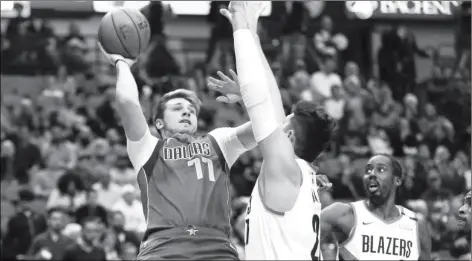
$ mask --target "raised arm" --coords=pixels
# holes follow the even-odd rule
[[[226,128],[222,131],[216,130],[211,133],[217,140],[228,162],[234,162],[240,155],[246,151],[254,148],[257,144],[252,129],[252,124],[249,122],[232,129]],[[280,125],[284,122],[286,117],[278,85],[274,75],[264,54],[257,33],[257,27],[251,27],[248,29],[252,32],[257,50],[258,57],[261,62],[264,73],[262,76],[266,78],[269,85],[269,99],[276,118],[276,122]],[[229,103],[240,101],[241,97],[239,84],[237,75],[231,69],[230,73],[233,78],[233,80],[221,72],[218,72],[220,80],[210,77],[209,82],[209,87],[226,95],[226,97],[222,97],[217,100],[224,102],[231,102]],[[236,136],[238,140],[231,138]]]
[[[284,109],[275,110],[270,93],[270,82],[267,78],[258,45],[250,28],[256,28],[258,17],[263,7],[260,2],[234,2],[230,3],[231,12],[227,10],[222,12],[232,23],[234,31],[234,37],[236,61],[240,84],[241,96],[251,121],[255,140],[257,141],[264,160],[259,179],[261,197],[267,209],[272,210],[277,213],[289,211],[296,201],[301,183],[301,175],[300,170],[295,160],[295,156],[292,145],[286,134],[280,128],[280,117],[276,114]]]
[[[131,141],[138,141],[149,131],[148,126],[139,101],[139,95],[137,85],[133,76],[129,64],[123,59],[118,59],[116,62],[117,75],[116,92],[116,107],[124,128],[126,136]]]
[[[154,148],[158,141],[158,139],[151,135],[150,131],[140,104],[138,90],[136,82],[132,74],[130,67],[134,62],[119,55],[106,53],[102,48],[103,54],[107,57],[110,62],[115,65],[117,71],[116,96],[116,108],[122,122],[127,139],[127,149],[130,160],[132,163],[136,172],[141,168],[151,155]]]

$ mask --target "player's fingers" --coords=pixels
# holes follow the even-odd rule
[[[233,80],[220,71],[218,71],[217,74],[221,79],[229,83],[233,82]]]
[[[219,102],[225,103],[229,103],[229,99],[227,97],[223,96],[220,96],[215,99]]]
[[[209,77],[208,80],[210,82],[221,87],[222,87],[226,84],[225,82],[212,77]]]
[[[221,89],[222,87],[212,83],[208,83],[207,86],[209,89],[216,91],[221,93],[222,92]]]
[[[231,71],[229,71],[234,82],[235,81],[239,86],[239,80],[237,75],[235,71],[231,69],[229,70]]]
[[[220,14],[221,14],[227,18],[231,23],[232,21],[232,19],[230,11],[227,9],[223,9],[225,8],[221,9],[220,10]]]

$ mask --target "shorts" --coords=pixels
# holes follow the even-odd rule
[[[135,260],[224,260],[239,260],[238,254],[236,250],[225,233],[217,229],[197,227],[193,230],[193,234],[188,227],[180,227],[167,229],[150,234],[148,238],[141,243],[138,256]]]

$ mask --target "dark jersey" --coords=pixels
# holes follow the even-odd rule
[[[239,141],[234,139],[230,128],[225,128],[189,142],[183,142],[175,138],[163,139],[158,139],[148,134],[139,142],[128,142],[128,151],[132,162],[138,174],[138,182],[140,186],[144,213],[147,221],[148,230],[177,227],[184,227],[190,225],[220,229],[229,235],[230,230],[231,200],[229,178],[229,167],[241,153],[245,151]]]

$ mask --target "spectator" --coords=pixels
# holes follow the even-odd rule
[[[324,61],[323,65],[321,70],[312,74],[311,79],[311,83],[314,93],[316,93],[315,97],[320,97],[321,100],[331,97],[332,92],[331,90],[333,86],[342,86],[342,82],[340,76],[335,72],[336,66],[336,61],[331,57],[327,57]]]
[[[33,239],[36,235],[45,231],[47,226],[44,217],[34,211],[32,205],[34,198],[34,194],[28,190],[19,190],[19,199],[16,203],[16,214],[8,220],[7,228],[7,232],[2,243],[5,249],[3,258],[10,260],[16,259],[21,256],[26,255],[33,241]]]
[[[336,85],[334,85],[331,90],[332,94],[331,97],[326,100],[324,106],[325,104],[325,109],[327,114],[332,118],[337,121],[343,118],[345,109],[346,102],[343,98],[341,92],[341,87]]]
[[[64,228],[65,228],[68,217],[66,212],[61,209],[53,208],[48,211],[48,230],[36,236],[33,241],[32,245],[29,251],[29,257],[36,257],[37,260],[62,260],[65,250],[68,246],[74,243],[74,241],[68,237],[61,234]]]
[[[67,140],[67,128],[61,124],[58,123],[53,126],[51,130],[52,138],[51,142],[44,152],[44,156],[46,161],[49,166],[66,170],[71,169],[75,166],[77,159],[77,153],[75,149],[73,144]]]
[[[435,168],[433,168],[428,171],[427,178],[428,189],[425,191],[421,197],[423,199],[428,203],[430,209],[432,209],[433,204],[437,201],[448,201],[452,198],[452,193],[449,189],[442,188],[442,179],[439,170]]]
[[[110,216],[110,226],[105,237],[105,244],[107,252],[111,255],[121,256],[124,261],[129,259],[123,259],[123,255],[126,256],[131,256],[134,254],[128,253],[133,251],[129,250],[127,244],[132,244],[137,250],[140,245],[140,239],[137,233],[133,231],[126,231],[124,228],[125,223],[125,219],[124,215],[120,212],[112,212]],[[137,256],[136,252],[131,259],[133,259]]]
[[[105,252],[101,247],[96,246],[99,239],[102,233],[102,227],[98,218],[94,217],[88,217],[82,221],[82,232],[76,243],[73,244],[66,249],[62,260],[66,261],[73,260],[79,261],[86,260],[95,260],[99,261],[103,260],[107,260]]]
[[[122,189],[122,198],[117,202],[116,202],[112,208],[113,211],[120,211],[125,217],[125,227],[124,225],[126,231],[136,231],[142,233],[146,230],[147,224],[146,226],[146,221],[143,212],[142,203],[136,199],[136,195],[135,188],[130,185],[125,185]]]
[[[429,57],[427,52],[419,48],[416,42],[415,36],[411,30],[409,30],[404,26],[400,26],[397,30],[397,34],[400,39],[399,51],[400,65],[400,73],[402,82],[398,87],[393,90],[395,99],[398,101],[407,93],[411,92],[415,92],[414,88],[416,83],[416,79],[417,75],[416,68],[415,56],[416,54],[422,57]]]
[[[129,159],[125,150],[126,149],[122,149],[117,152],[117,156],[115,164],[112,165],[110,172],[111,182],[112,182],[120,186],[123,186],[127,184],[133,185],[137,188],[137,183],[136,174],[134,170],[130,165]]]
[[[93,190],[87,191],[87,202],[83,205],[78,208],[77,209],[75,213],[75,219],[77,223],[81,224],[83,220],[87,218],[88,217],[96,217],[105,225],[109,224],[108,223],[108,215],[107,211],[104,206],[100,205],[98,202],[98,195],[97,191]]]
[[[14,177],[15,173],[14,164],[14,158],[16,153],[14,144],[11,140],[2,139],[1,148],[1,179],[4,180],[11,181]]]
[[[41,152],[37,145],[33,142],[31,133],[28,126],[24,125],[19,128],[15,150],[14,166],[16,177],[23,184],[29,181],[29,173],[33,168],[37,168],[41,162]]]
[[[454,130],[452,124],[446,119],[438,114],[434,105],[429,103],[425,105],[425,112],[423,117],[419,119],[419,125],[421,133],[424,138],[427,142],[431,152],[435,151],[436,147],[440,145],[444,145],[450,149],[452,145],[449,139],[453,136]]]
[[[69,26],[69,34],[65,37],[63,41],[64,51],[62,56],[64,65],[66,66],[67,70],[71,74],[80,73],[84,73],[89,69],[88,62],[84,59],[86,52],[87,48],[87,44],[84,37],[80,31],[79,25],[73,22]]]
[[[336,57],[337,54],[337,50],[332,38],[333,24],[331,17],[327,16],[323,16],[321,22],[321,27],[320,31],[315,34],[314,39],[314,44],[317,51],[322,58],[331,57]]]
[[[56,207],[60,207],[64,208],[73,213],[75,212],[75,210],[86,202],[86,195],[83,182],[77,174],[73,173],[66,173],[59,179],[57,183],[57,187],[52,191],[48,199],[47,204],[48,209]]]
[[[371,151],[371,148],[369,148],[367,141],[364,137],[363,133],[357,132],[347,132],[344,136],[344,143],[341,147],[341,152],[346,155],[350,157],[349,158],[353,159],[357,159],[365,157],[369,155]]]
[[[393,150],[391,147],[390,142],[386,133],[383,129],[380,129],[374,126],[370,127],[369,132],[367,137],[368,143],[373,154],[387,154],[391,155],[393,154]]]
[[[107,167],[102,166],[97,169],[97,173],[99,177],[99,181],[92,186],[93,190],[97,192],[97,203],[102,206],[106,208],[111,208],[121,197],[121,190],[122,192],[121,186],[111,181],[110,171]],[[137,175],[134,175],[135,180]]]
[[[361,176],[357,174],[355,169],[349,156],[343,154],[338,157],[337,163],[338,162],[340,166],[340,171],[336,173],[332,176],[330,176],[330,180],[333,185],[333,189],[331,193],[333,199],[341,200],[344,199],[352,199],[356,200],[365,195],[363,188],[363,181]]]

